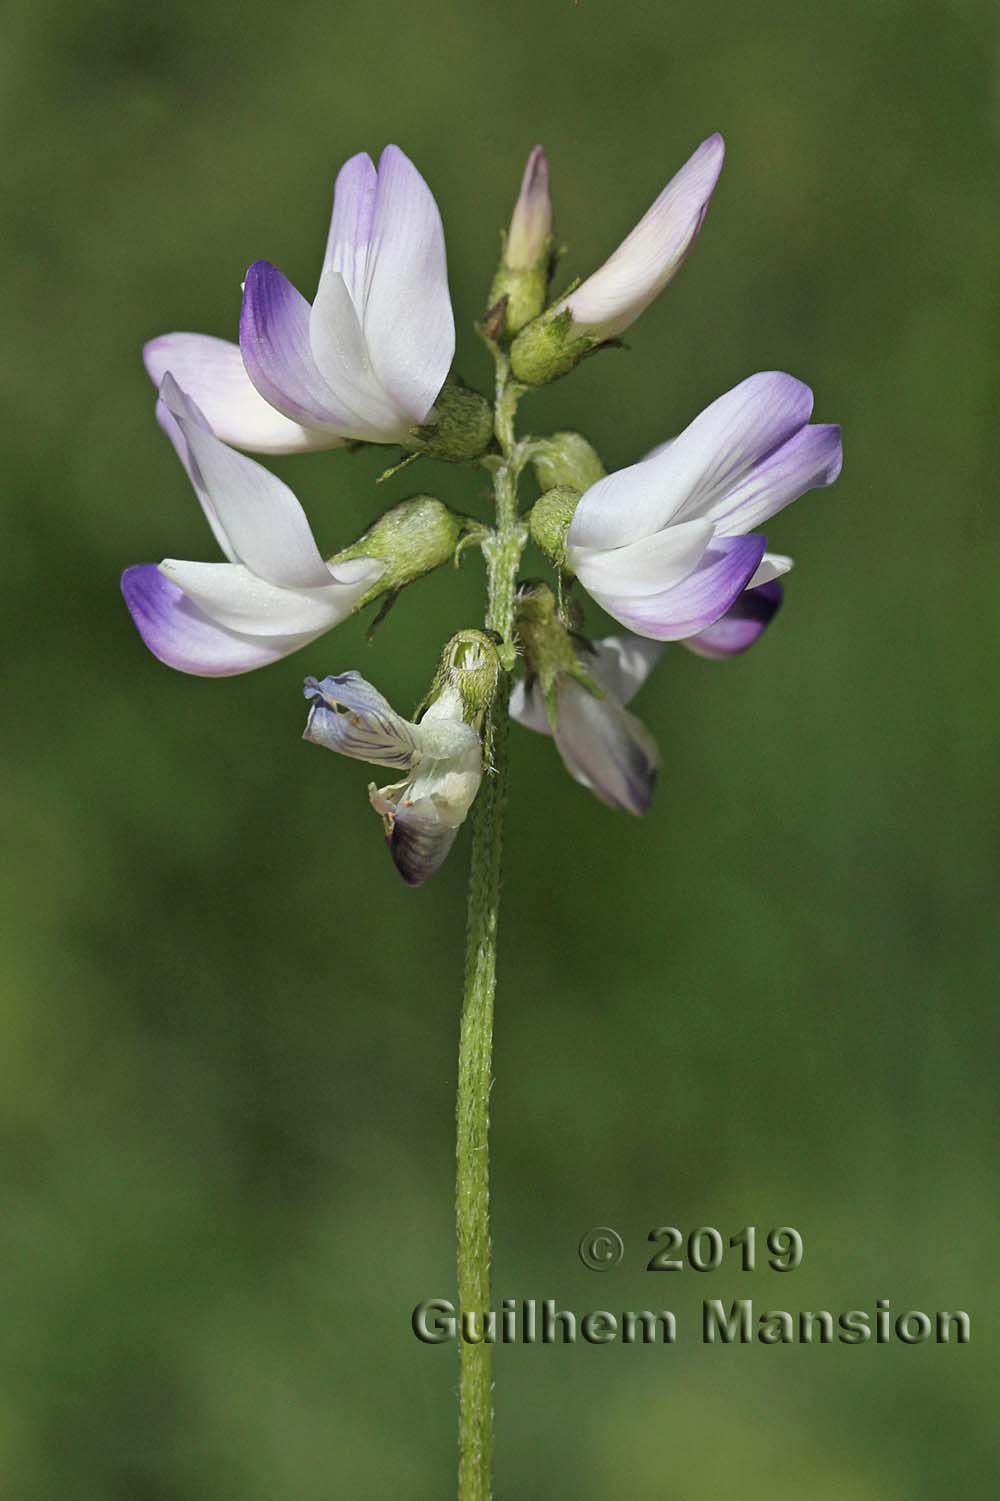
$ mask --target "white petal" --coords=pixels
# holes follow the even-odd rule
[[[240,564],[196,562],[166,558],[160,565],[160,572],[185,594],[202,613],[223,627],[247,635],[285,635],[324,632],[347,618],[374,580],[385,566],[370,559],[371,575],[349,584],[329,581],[325,587],[310,589],[292,589],[271,584]]]
[[[629,634],[604,638],[593,643],[596,659],[591,670],[597,679],[620,704],[626,705],[634,698],[665,650],[665,643]],[[591,658],[583,657],[585,665],[589,665]]]
[[[275,476],[254,461],[223,444],[193,418],[183,394],[168,375],[161,389],[162,399],[181,429],[199,478],[231,548],[231,555],[261,577],[275,584],[296,587],[317,587],[329,583],[329,572],[312,535],[305,513],[293,493]]]
[[[639,815],[647,810],[654,791],[660,759],[657,745],[648,729],[632,714],[609,697],[598,699],[573,680],[567,679],[560,683],[555,741],[565,765],[573,777],[609,806]]]
[[[595,550],[567,547],[567,562],[588,592],[613,595],[625,599],[650,595],[672,587],[687,577],[698,564],[714,536],[715,528],[711,521],[695,520],[666,527],[662,531],[617,549]]]
[[[394,401],[416,424],[425,421],[448,373],[454,353],[455,331],[448,287],[443,227],[434,197],[418,171],[398,147],[388,146],[380,158],[369,255],[366,296],[361,321],[374,372]]]
[[[323,273],[310,316],[310,340],[314,358],[343,415],[344,429],[351,437],[379,442],[405,442],[414,421],[390,399],[375,376],[357,313],[341,273],[329,267]]]
[[[530,684],[524,679],[520,679],[515,684],[510,696],[509,711],[512,718],[524,727],[545,735],[552,733],[543,697],[537,679],[533,679]]]
[[[793,566],[793,561],[789,556],[765,552],[757,569],[746,587],[753,588],[772,581],[789,572]]]
[[[201,408],[213,432],[223,441],[255,452],[280,454],[332,448],[343,441],[333,434],[299,424],[280,413],[259,394],[247,374],[238,344],[210,336],[190,333],[172,333],[153,339],[143,349],[144,364],[157,389],[168,371]]]

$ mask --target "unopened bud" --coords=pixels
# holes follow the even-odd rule
[[[560,486],[569,486],[582,493],[606,475],[605,467],[595,449],[579,432],[561,431],[532,444],[532,464],[540,487],[544,491]]]
[[[555,256],[555,243],[552,233],[552,207],[549,192],[548,162],[543,148],[537,145],[531,153],[525,168],[519,195],[504,242],[501,261],[490,288],[489,305],[492,309],[506,298],[499,333],[512,337],[543,310]]]
[[[527,518],[530,537],[553,565],[560,569],[565,569],[565,543],[568,530],[580,498],[580,490],[567,486],[558,486],[549,490],[536,501]]]
[[[416,448],[429,456],[448,462],[466,462],[475,460],[485,453],[493,438],[493,414],[490,405],[481,394],[449,380],[444,386],[435,401],[431,420],[412,430]]]
[[[404,501],[388,510],[352,544],[327,560],[332,565],[359,558],[373,558],[385,562],[386,568],[355,608],[360,609],[381,595],[395,593],[454,557],[461,536],[472,524],[469,519],[456,514],[433,496],[420,495]]]

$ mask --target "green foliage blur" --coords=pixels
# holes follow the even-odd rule
[[[323,248],[334,172],[349,154],[397,140],[431,182],[446,223],[462,376],[486,390],[491,370],[473,333],[528,149],[547,145],[566,278],[597,266],[704,135],[724,132],[728,164],[690,262],[626,340],[521,406],[525,428],[582,427],[613,468],[632,461],[753,370],[783,368],[811,382],[818,420],[844,423],[844,476],[773,523],[771,545],[796,557],[783,614],[753,654],[722,666],[671,649],[636,705],[664,748],[663,782],[644,822],[608,812],[565,775],[549,741],[515,732],[493,1099],[496,1298],[553,1298],[570,1310],[673,1308],[682,1330],[676,1347],[500,1348],[496,1356],[499,1497],[900,1501],[996,1494],[996,1077],[998,413],[998,15],[991,1],[515,0],[429,3],[14,0],[4,22],[2,359],[5,648],[0,1094],[0,1473],[17,1501],[308,1501],[448,1497],[453,1483],[455,1348],[419,1345],[409,1315],[419,1298],[452,1295],[453,1102],[467,832],[437,879],[413,893],[395,875],[365,795],[367,771],[302,744],[301,677],[360,667],[405,711],[421,697],[444,639],[481,618],[482,564],[473,554],[405,596],[368,646],[358,620],[266,672],[214,683],[170,673],[143,650],[118,594],[118,572],[131,562],[215,555],[195,499],[155,421],[139,346],[172,328],[233,335],[245,265],[266,256],[311,293]],[[968,1309],[971,1345],[704,1348],[697,1335],[701,1299],[751,1297],[763,1308]],[[487,487],[473,472],[424,463],[375,490],[382,453],[276,460],[332,553],[387,505],[420,488],[485,516]],[[800,1271],[647,1274],[649,1229],[796,1225],[807,1247]],[[626,1262],[601,1277],[577,1261],[580,1234],[603,1223],[623,1234]]]

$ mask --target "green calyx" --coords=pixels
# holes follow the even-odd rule
[[[389,509],[353,543],[327,560],[331,566],[358,558],[373,558],[385,563],[385,570],[359,602],[355,609],[360,609],[378,597],[385,595],[395,596],[401,589],[455,557],[464,535],[481,525],[470,518],[456,514],[434,497],[419,494]]]
[[[565,551],[566,536],[581,495],[580,490],[566,485],[558,485],[546,491],[535,503],[527,517],[529,532],[532,539],[553,565],[561,570],[566,570]]]
[[[482,395],[460,384],[449,381],[444,385],[435,402],[433,420],[411,430],[415,448],[431,457],[454,463],[473,461],[483,455],[493,440],[493,414],[491,406]]]
[[[566,374],[599,343],[591,334],[574,334],[571,315],[568,309],[548,312],[528,323],[516,337],[510,349],[510,365],[514,377],[524,385],[543,385]]]
[[[560,431],[547,438],[534,442],[532,446],[532,465],[542,492],[558,487],[570,487],[582,493],[607,475],[605,468],[595,449],[580,433],[572,431]]]
[[[567,677],[577,682],[596,698],[603,698],[603,690],[587,670],[581,655],[589,646],[575,627],[582,625],[582,617],[575,602],[565,606],[561,618],[556,597],[546,584],[528,580],[517,592],[515,625],[528,679],[538,681],[552,729],[556,728],[558,709],[558,690],[560,679]]]
[[[444,647],[431,688],[418,710],[418,716],[424,713],[433,705],[453,705],[457,711],[456,715],[478,730],[496,692],[502,670],[495,641],[487,632],[476,629],[466,629],[455,634]]]

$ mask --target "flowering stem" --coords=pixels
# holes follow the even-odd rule
[[[460,1340],[458,1501],[488,1501],[492,1493],[493,1422],[491,1345],[483,1340],[483,1317],[491,1305],[491,1241],[489,1211],[489,1109],[497,935],[506,780],[509,674],[514,662],[514,608],[517,574],[527,532],[517,512],[517,486],[526,451],[513,440],[513,421],[519,390],[509,379],[506,358],[494,348],[497,365],[496,434],[502,457],[492,462],[496,503],[496,528],[482,545],[487,565],[486,628],[497,633],[503,671],[483,726],[484,756],[489,771],[472,812],[472,847],[467,915],[465,975],[458,1062],[456,1218],[459,1310],[475,1313],[479,1344]]]

